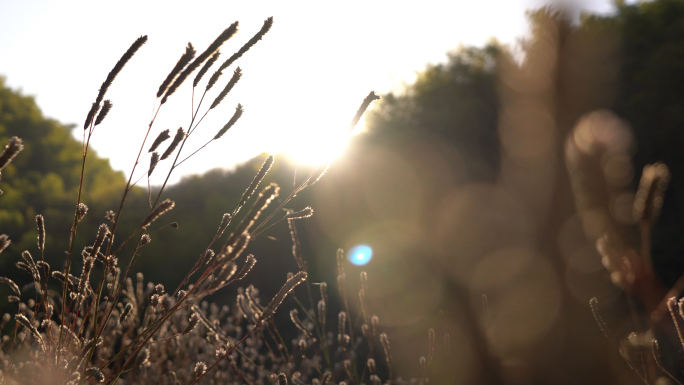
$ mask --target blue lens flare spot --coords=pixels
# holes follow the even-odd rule
[[[373,252],[371,247],[367,245],[358,245],[351,248],[348,253],[347,257],[349,261],[353,264],[358,266],[365,265],[371,260]]]

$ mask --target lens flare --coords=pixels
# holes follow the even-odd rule
[[[366,265],[371,260],[373,252],[371,246],[361,244],[353,247],[349,250],[347,258],[353,264],[359,266]]]

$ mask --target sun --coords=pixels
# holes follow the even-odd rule
[[[351,119],[359,108],[358,99],[337,95],[334,102],[324,108],[308,110],[303,114],[294,109],[284,107],[280,110],[270,114],[262,120],[260,125],[263,129],[263,134],[260,143],[264,151],[274,154],[278,153],[286,156],[301,166],[315,168],[329,163],[343,156],[350,144],[351,138],[358,134],[366,131],[365,120],[361,119],[352,129]],[[281,122],[294,122],[284,126]]]
[[[323,164],[331,162],[342,155],[345,151],[349,144],[350,133],[346,129],[319,129],[314,129],[304,130],[298,137],[284,152],[288,156],[298,163],[314,167]]]

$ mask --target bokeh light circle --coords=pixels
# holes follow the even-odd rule
[[[367,245],[362,244],[352,247],[349,251],[347,257],[350,262],[355,265],[359,266],[366,265],[371,260],[373,252],[371,247]]]

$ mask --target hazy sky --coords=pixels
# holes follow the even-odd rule
[[[228,167],[264,151],[273,153],[286,150],[307,160],[335,152],[358,106],[371,89],[381,93],[399,89],[428,64],[445,61],[447,52],[461,45],[482,45],[493,37],[504,43],[513,43],[528,31],[524,11],[543,5],[543,1],[530,0],[374,1],[183,1],[34,1],[0,0],[0,75],[5,75],[10,86],[35,97],[44,114],[65,123],[77,123],[75,134],[80,138],[86,114],[108,72],[136,38],[146,33],[150,39],[118,76],[106,96],[115,105],[103,124],[97,127],[92,142],[93,148],[111,160],[113,167],[129,172],[150,119],[157,89],[190,41],[200,53],[233,21],[240,21],[240,31],[222,47],[220,63],[236,51],[258,30],[267,17],[274,16],[274,26],[265,38],[236,63],[243,71],[243,77],[221,105],[212,111],[189,141],[189,149],[196,148],[214,135],[229,120],[238,102],[244,106],[245,115],[221,140],[213,143],[181,167],[174,181],[183,174],[198,173],[216,167]],[[191,90],[189,80],[164,106],[151,132],[152,140],[161,130],[187,127],[190,120]],[[584,0],[576,6],[598,12],[611,12],[611,0]],[[228,69],[213,91],[217,92],[227,83],[234,66]],[[203,105],[202,113],[215,97],[213,93]]]

